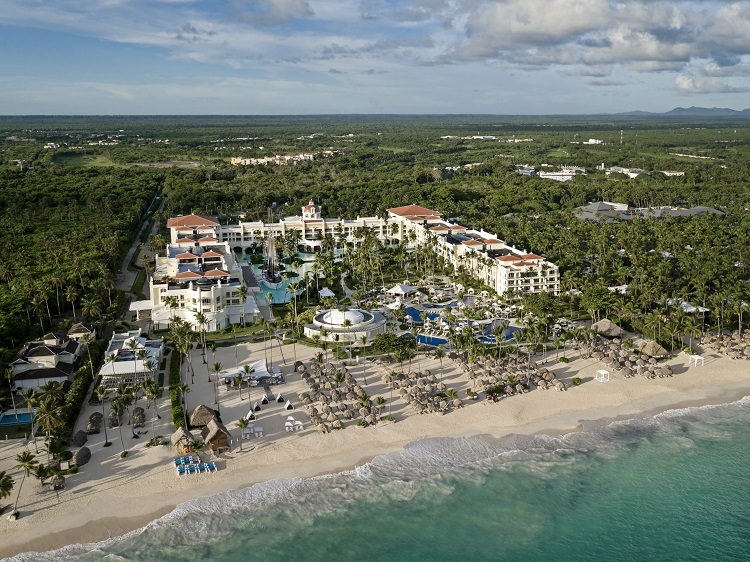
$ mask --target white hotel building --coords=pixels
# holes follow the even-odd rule
[[[301,216],[287,217],[272,223],[242,221],[233,225],[221,225],[214,218],[192,215],[171,218],[168,222],[171,234],[168,256],[157,260],[156,271],[151,281],[151,301],[143,301],[144,307],[151,306],[155,316],[165,323],[175,312],[192,322],[191,312],[201,311],[210,316],[209,330],[221,329],[230,323],[240,322],[242,313],[249,322],[257,317],[258,311],[253,294],[261,291],[250,267],[237,261],[235,254],[244,252],[249,253],[261,245],[270,231],[278,238],[292,231],[299,232],[297,244],[299,250],[310,253],[320,251],[324,238],[330,235],[336,243],[356,244],[362,229],[369,229],[386,245],[407,244],[428,245],[454,267],[480,280],[499,294],[514,291],[520,293],[559,292],[560,280],[558,267],[541,256],[516,249],[486,232],[467,228],[444,220],[440,212],[416,205],[388,209],[386,217],[359,217],[355,219],[325,218],[321,217],[321,206],[311,201],[302,210]],[[165,306],[165,296],[178,296],[180,307],[176,309]],[[238,293],[240,284],[249,288],[246,303],[240,303]]]
[[[166,256],[157,256],[153,273],[149,281],[149,299],[131,303],[130,310],[136,312],[138,316],[147,311],[156,329],[167,328],[172,318],[177,317],[187,322],[196,330],[202,329],[195,316],[199,313],[203,314],[207,322],[203,328],[208,331],[220,330],[231,324],[256,321],[260,313],[255,297],[260,288],[249,264],[239,262],[227,243],[217,240],[216,233],[222,227],[211,218],[190,215],[169,219],[167,224],[172,234],[172,240],[166,249]]]

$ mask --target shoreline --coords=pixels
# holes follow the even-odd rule
[[[5,543],[0,549],[0,556],[9,557],[25,553],[51,551],[77,544],[93,544],[123,536],[141,529],[172,512],[183,503],[233,490],[239,490],[280,478],[294,477],[308,479],[346,471],[365,465],[378,457],[402,451],[412,443],[438,436],[424,436],[386,450],[364,456],[354,463],[344,464],[333,462],[333,468],[322,471],[305,470],[295,475],[288,474],[269,480],[260,480],[253,478],[246,482],[214,491],[210,494],[197,494],[180,502],[162,506],[146,513],[119,517],[107,517],[86,522],[51,534]],[[669,411],[708,406],[719,407],[730,404],[750,395],[750,384],[741,388],[724,389],[717,395],[672,402],[666,401],[661,405],[633,413],[623,413],[615,416],[582,418],[572,424],[570,415],[552,416],[544,420],[539,420],[499,435],[483,432],[448,434],[438,437],[451,438],[486,436],[502,443],[514,435],[538,435],[560,436],[575,432],[592,431],[618,421],[650,418]],[[28,544],[27,540],[34,540],[35,550],[18,550],[22,542]]]
[[[259,440],[245,441],[242,452],[237,448],[216,458],[219,472],[188,478],[177,478],[172,463],[175,454],[171,446],[144,448],[142,442],[127,440],[129,455],[119,459],[120,441],[116,428],[109,431],[113,447],[103,448],[103,435],[92,435],[89,444],[93,460],[76,475],[69,476],[58,505],[55,496],[32,481],[25,484],[19,507],[21,518],[14,523],[0,517],[0,558],[28,552],[56,550],[68,545],[97,542],[132,532],[169,513],[185,502],[282,478],[310,478],[350,470],[383,455],[397,452],[420,440],[439,437],[458,438],[483,435],[503,441],[513,435],[560,435],[577,431],[590,431],[619,420],[651,417],[669,410],[732,403],[750,394],[749,363],[706,352],[706,367],[687,368],[682,354],[669,361],[677,374],[671,378],[649,380],[639,377],[626,380],[616,375],[605,385],[592,379],[602,364],[588,358],[571,358],[570,363],[553,363],[547,367],[570,386],[567,392],[537,390],[493,403],[483,400],[465,402],[464,406],[443,416],[419,415],[396,395],[391,399],[381,378],[390,368],[368,364],[353,368],[365,381],[367,394],[386,396],[398,421],[360,429],[349,423],[344,430],[321,435],[309,426],[303,432],[284,432],[286,413],[281,405],[269,404],[259,416],[267,435]],[[254,399],[249,389],[241,399],[236,391],[221,390],[221,413],[230,432],[235,436],[240,432],[233,422],[246,414]],[[454,362],[446,362],[442,370],[435,359],[422,359],[420,366],[439,373],[449,387],[461,392],[473,383]],[[190,406],[214,403],[214,388],[204,375],[196,374]],[[289,364],[284,396],[299,405],[299,394],[307,388]],[[0,442],[0,469],[7,470],[20,448],[16,444]],[[262,344],[242,343],[240,365],[263,353]],[[171,424],[166,402],[159,406],[163,418],[155,433],[169,437]],[[218,349],[216,360],[233,365],[236,360],[234,348]],[[570,378],[578,376],[585,380],[581,386],[571,386]],[[292,412],[308,424],[303,408]],[[83,412],[78,423],[84,425],[89,412]],[[199,351],[195,356],[195,365],[200,365]]]

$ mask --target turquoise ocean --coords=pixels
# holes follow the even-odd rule
[[[602,423],[562,436],[513,437],[500,441],[481,436],[456,439],[428,439],[415,442],[399,453],[379,457],[355,470],[309,479],[278,480],[185,503],[170,514],[127,536],[93,545],[72,545],[56,552],[20,555],[14,560],[139,561],[385,561],[495,560],[552,561],[654,560],[673,561],[750,560],[750,398],[729,404],[674,410],[651,417]]]

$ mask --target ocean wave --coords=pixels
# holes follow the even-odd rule
[[[717,423],[748,411],[750,396],[728,404],[689,407],[669,410],[652,416],[611,421],[588,429],[555,436],[541,434],[529,435],[515,434],[499,440],[488,436],[427,438],[410,443],[401,451],[381,456],[351,470],[308,478],[276,479],[239,490],[233,490],[184,502],[168,514],[133,532],[93,544],[75,544],[50,552],[25,554],[8,559],[12,561],[119,560],[133,557],[121,558],[117,551],[138,537],[139,550],[147,554],[150,547],[175,548],[216,540],[239,524],[245,529],[263,530],[268,510],[282,510],[285,518],[299,526],[312,525],[317,516],[338,510],[352,502],[410,501],[427,485],[433,494],[446,495],[453,493],[456,477],[482,479],[489,470],[522,469],[542,478],[554,478],[556,467],[572,465],[585,455],[616,456],[633,444],[660,434],[675,436],[674,446],[680,448],[693,446],[692,435],[722,440],[728,430],[715,427]]]

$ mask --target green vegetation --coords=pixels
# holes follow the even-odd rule
[[[665,342],[676,344],[680,334],[696,333],[667,301],[680,297],[712,309],[698,329],[740,327],[744,319],[738,303],[749,302],[747,245],[750,240],[750,121],[715,118],[564,117],[544,118],[476,116],[404,117],[393,116],[205,117],[0,118],[3,135],[0,169],[0,241],[8,251],[0,266],[0,342],[10,349],[50,328],[53,315],[97,317],[111,309],[112,281],[126,251],[143,224],[179,213],[194,212],[217,215],[222,222],[236,222],[240,213],[256,220],[274,203],[278,214],[293,215],[312,197],[323,205],[323,215],[349,217],[380,214],[389,207],[415,203],[440,210],[446,217],[459,217],[463,224],[491,232],[519,248],[544,255],[562,268],[564,290],[578,289],[581,298],[525,299],[525,305],[541,314],[541,332],[548,338],[552,319],[561,316],[607,316]],[[428,250],[385,249],[368,232],[360,232],[356,248],[347,248],[342,262],[332,260],[337,234],[332,232],[315,264],[321,275],[335,279],[345,270],[354,305],[366,300],[368,289],[419,277],[456,272],[466,287],[483,288],[464,271],[451,272]],[[640,219],[602,224],[575,219],[573,209],[595,199],[621,202],[636,206],[714,206],[725,214],[662,220]],[[588,172],[567,183],[517,175],[516,165],[583,166]],[[292,166],[230,166],[228,156],[253,157],[314,152],[317,160]],[[601,164],[652,170],[633,179],[598,169]],[[310,304],[308,295],[298,298],[298,311],[279,310],[281,331]],[[152,215],[147,210],[155,193],[167,196],[163,212]],[[629,284],[629,295],[610,294],[607,286]],[[658,170],[681,170],[685,176],[667,177]],[[11,135],[33,137],[33,141],[13,142]],[[603,139],[603,144],[580,144],[590,138]],[[257,333],[260,328],[249,325],[242,333]],[[60,149],[43,149],[49,142],[60,144]],[[329,287],[343,298],[338,282]],[[495,140],[468,137],[491,134]],[[529,347],[545,346],[540,337]],[[314,287],[320,280],[316,274],[309,279]]]

